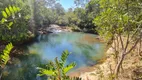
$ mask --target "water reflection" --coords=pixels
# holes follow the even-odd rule
[[[53,34],[39,36],[41,37],[39,38],[38,39],[39,42],[35,43],[31,46],[29,48],[29,52],[31,53],[35,53],[33,52],[40,54],[43,60],[51,60],[53,61],[55,57],[57,57],[61,56],[61,53],[65,50],[67,50],[72,53],[69,57],[67,61],[67,63],[69,63],[73,61],[75,61],[77,64],[77,68],[80,67],[86,66],[89,65],[95,64],[96,57],[95,59],[94,56],[98,56],[97,59],[101,58],[101,57],[103,54],[104,48],[104,44],[100,42],[96,39],[96,35],[87,34],[81,33],[63,33],[55,34],[55,33]]]

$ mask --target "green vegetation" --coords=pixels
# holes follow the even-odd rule
[[[136,54],[137,52],[135,52],[133,51],[138,47],[139,52],[138,50],[138,54],[141,55],[141,49],[142,24],[142,1],[140,0],[97,0],[92,0],[84,7],[86,8],[86,6],[90,8],[91,9],[95,9],[95,10],[92,11],[98,10],[96,11],[98,12],[94,14],[97,15],[92,18],[94,18],[93,22],[95,26],[98,26],[95,29],[99,34],[100,35],[105,39],[109,46],[110,44],[113,50],[114,49],[115,52],[114,53],[116,61],[116,65],[115,69],[111,71],[112,73],[113,78],[117,79],[120,76],[119,73],[121,74],[124,70],[122,65],[124,61],[127,57],[128,55],[133,53],[134,52]],[[86,0],[76,0],[77,5],[83,5]],[[95,4],[98,6],[92,5],[90,4]],[[84,10],[86,11],[88,10]],[[96,9],[95,8],[98,8]]]
[[[116,65],[114,70],[112,70],[111,76],[113,76],[112,80],[113,79],[117,79],[119,76],[119,72],[120,74],[123,70],[123,65],[122,65],[125,59],[130,54],[138,47],[138,54],[141,58],[142,52],[141,48],[142,34],[142,0],[74,0],[76,7],[74,8],[70,8],[67,10],[64,9],[60,3],[56,0],[0,0],[0,12],[1,10],[0,17],[0,52],[0,61],[1,71],[0,73],[1,74],[6,64],[10,58],[9,54],[13,47],[12,43],[15,46],[19,45],[22,46],[21,44],[27,41],[29,41],[37,35],[39,30],[41,29],[45,29],[50,26],[48,25],[55,24],[62,26],[70,27],[74,30],[86,32],[96,33],[98,34],[114,49],[114,54],[116,61]],[[68,80],[69,78],[66,74],[70,69],[74,68],[76,64],[72,63],[66,66],[64,66],[67,58],[69,54],[68,51],[64,51],[61,57],[61,61],[56,58],[55,59],[55,63],[51,62],[47,64],[45,68],[38,68],[40,73],[40,76],[44,75],[48,76],[48,78],[55,80],[61,80],[65,79]],[[1,50],[2,45],[6,45],[5,49]],[[1,78],[2,75],[0,75],[0,80]]]
[[[55,80],[79,80],[79,78],[72,78],[74,79],[68,78],[70,77],[66,75],[67,72],[76,66],[76,64],[74,62],[69,64],[70,65],[67,65],[65,66],[66,61],[68,56],[70,54],[67,50],[63,52],[61,56],[61,60],[58,60],[56,56],[54,64],[52,61],[46,65],[46,68],[38,68],[40,67],[36,68],[39,69],[40,74],[37,75],[41,76],[45,75],[48,76],[48,79]]]
[[[98,16],[94,19],[94,23],[98,26],[97,29],[97,30],[99,33],[99,34],[112,41],[118,40],[117,45],[114,46],[116,52],[117,60],[117,66],[116,66],[114,74],[117,75],[120,70],[121,64],[122,66],[123,61],[127,54],[130,54],[134,48],[135,48],[139,41],[141,41],[142,31],[141,32],[142,24],[142,17],[139,16],[142,16],[142,9],[139,7],[142,7],[141,2],[140,0],[134,1],[130,0],[124,1],[126,0],[119,1],[109,0],[111,1],[104,0],[100,0],[100,7],[103,11],[101,12],[99,16]],[[120,42],[120,50],[118,46],[117,46]],[[124,37],[125,35],[126,41],[124,41]],[[128,48],[129,47],[131,48]]]
[[[84,32],[89,32],[96,33],[95,28],[96,27],[93,23],[94,18],[100,13],[99,5],[98,4],[99,0],[92,0],[86,4],[84,8],[84,6],[80,7],[73,8],[67,9],[69,10],[65,13],[64,14],[64,15],[58,18],[60,20],[57,20],[57,24],[70,26],[71,27],[76,30],[76,29]],[[79,1],[75,0],[76,5],[81,6],[79,5],[83,5],[83,3],[81,2],[77,2]]]
[[[6,45],[5,50],[4,48],[3,53],[0,53],[0,78],[1,80],[3,70],[5,67],[5,66],[10,59],[10,56],[9,55],[13,47],[12,43],[8,43],[10,44]]]
[[[9,53],[10,55],[10,51],[11,51],[13,47],[12,43],[8,43],[10,44],[6,45],[5,50],[4,48],[3,53],[0,54],[0,65],[2,68],[5,64],[6,66],[6,64],[10,58]]]
[[[10,6],[4,8],[2,12],[2,14],[3,18],[2,16],[0,27],[1,25],[0,34],[1,32],[0,37],[0,41],[7,43],[10,42],[14,42],[14,43],[18,41],[19,42],[24,40],[28,38],[29,38],[28,32],[27,21],[29,20],[26,20],[22,13],[22,9],[21,11],[20,8],[16,6],[12,6],[8,5]]]

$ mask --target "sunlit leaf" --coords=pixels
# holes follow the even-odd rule
[[[18,7],[16,7],[17,11],[20,11],[20,8]]]
[[[17,8],[14,6],[13,5],[13,10],[15,13],[18,12]]]
[[[38,71],[39,69],[40,74],[37,75],[40,76],[46,75],[53,76],[55,76],[56,75],[54,71],[53,70],[49,70],[37,67]]]
[[[5,11],[2,11],[2,13],[3,17],[7,18],[8,17]]]
[[[2,54],[0,54],[0,59],[1,57],[0,61],[0,65],[4,65],[3,64],[5,65],[8,61],[10,59],[9,54],[13,47],[12,43],[8,43],[10,44],[6,45],[5,49],[4,49]]]
[[[8,8],[6,6],[5,10],[8,15],[9,16],[10,16],[10,12]]]
[[[9,5],[9,9],[12,14],[14,14],[14,12],[13,8]]]
[[[8,21],[4,18],[2,18],[1,23],[2,24],[6,21]]]
[[[69,80],[65,78],[67,78],[66,73],[70,70],[76,66],[76,64],[74,63],[72,63],[68,65],[65,67],[64,66],[65,63],[69,54],[70,53],[66,50],[62,53],[61,60],[58,60],[57,56],[55,59],[55,62],[53,62],[55,63],[51,62],[48,64],[47,64],[45,69],[41,68],[36,68],[40,71],[39,72],[38,76],[42,76],[45,75],[50,76],[54,78],[60,77],[58,76],[61,75],[63,79]]]
[[[64,74],[65,74],[70,70],[76,66],[76,64],[75,63],[71,63],[71,64],[66,66],[63,70]]]
[[[10,22],[8,26],[11,27],[13,24],[13,22]]]
[[[68,50],[66,50],[64,51],[63,52],[61,56],[61,60],[63,63],[64,65],[69,54]]]

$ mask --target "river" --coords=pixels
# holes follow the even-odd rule
[[[60,58],[61,55],[64,50],[68,50],[71,54],[68,57],[66,65],[67,64],[73,62],[74,62],[78,65],[75,68],[70,71],[70,72],[74,72],[79,68],[91,66],[96,64],[96,60],[97,60],[101,59],[104,55],[105,44],[98,39],[97,40],[97,35],[83,33],[69,32],[65,32],[61,33],[54,33],[43,35],[38,36],[37,41],[32,44],[28,46],[27,47],[27,51],[26,49],[24,55],[18,57],[13,59],[13,64],[8,64],[5,69],[4,71],[2,80],[44,80],[44,78],[41,78],[37,76],[38,70],[35,68],[43,66],[49,61],[54,61],[55,56],[56,57]]]

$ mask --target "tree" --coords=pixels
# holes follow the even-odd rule
[[[64,9],[61,4],[56,1],[58,0],[44,0],[40,1],[42,0],[38,0],[36,1],[35,2],[35,6],[34,4],[35,10],[34,9],[35,16],[34,14],[35,21],[37,26],[43,26],[41,27],[46,26],[46,27],[49,26],[51,24],[58,23],[58,19],[61,19],[59,17],[63,16],[65,13]]]
[[[76,6],[81,7],[85,7],[85,5],[91,0],[74,0],[74,4],[75,2]]]
[[[20,8],[16,6],[13,6],[9,5],[9,6],[5,8],[2,12],[2,18],[0,22],[0,26],[1,24],[2,28],[5,27],[3,28],[8,28],[8,30],[11,30],[12,25],[14,25],[15,21],[14,22],[15,18],[15,16],[19,11],[20,13]],[[11,51],[14,46],[13,47],[12,43],[10,43],[7,45],[6,46],[2,53],[0,53],[0,78],[1,80],[3,69],[4,71],[5,66],[10,59],[10,56],[9,55]],[[10,17],[14,18],[9,20]]]
[[[80,4],[84,4],[87,6],[82,7],[78,7],[74,9],[74,13],[76,14],[79,19],[79,24],[76,26],[78,26],[82,29],[85,29],[89,32],[93,31],[91,32],[97,32],[93,30],[95,29],[93,28],[97,27],[93,25],[95,24],[92,23],[94,19],[100,12],[99,4],[99,0],[87,0],[89,1],[81,0],[75,0]],[[85,1],[85,3],[83,2],[80,1]]]
[[[104,36],[107,40],[110,40],[116,43],[117,40],[117,44],[115,44],[114,48],[116,52],[117,60],[117,64],[114,73],[117,77],[119,71],[122,66],[123,61],[127,54],[130,54],[133,49],[135,48],[139,41],[141,41],[142,31],[142,17],[140,17],[142,14],[142,5],[139,4],[142,2],[141,0],[134,1],[134,0],[100,0],[99,3],[100,3],[100,7],[102,10],[102,11],[99,16],[98,16],[94,19],[94,23],[98,26],[97,29],[100,35]],[[130,48],[127,47],[129,46]],[[126,37],[123,37],[124,36]]]
[[[64,9],[60,3],[56,3],[54,7],[54,10],[56,10],[56,12],[58,15],[59,16],[64,15],[65,14],[65,10]]]
[[[8,15],[8,17],[6,23],[11,22],[12,26],[11,24],[11,28],[10,32],[5,26],[7,25],[2,25],[0,24],[1,25],[0,34],[1,32],[0,41],[4,42],[3,41],[7,43],[8,42],[13,42],[22,41],[26,40],[31,37],[32,34],[29,34],[30,30],[28,29],[30,28],[28,22],[29,21],[31,17],[31,13],[30,13],[31,11],[28,4],[24,1],[26,0],[22,1],[24,0],[13,0],[15,1],[10,1],[7,3],[3,2],[3,4],[7,5],[7,7],[1,6],[5,8],[1,9],[2,11],[6,10],[6,15]],[[12,14],[15,13],[17,12],[15,12],[13,11],[17,8],[14,7],[19,7],[20,11],[18,11],[17,14]],[[1,15],[1,20],[5,20],[2,18],[5,17]],[[15,23],[17,24],[12,24]],[[16,6],[13,6],[14,5]],[[10,15],[12,16],[9,16]]]

